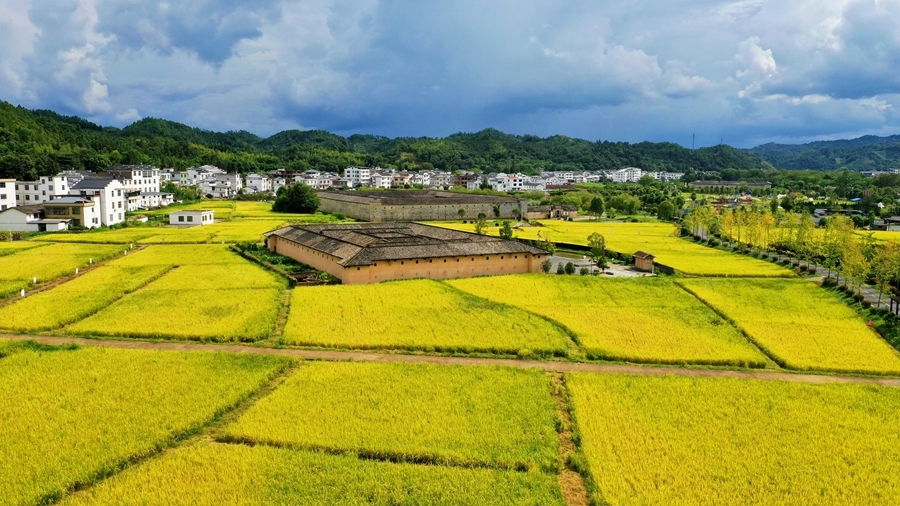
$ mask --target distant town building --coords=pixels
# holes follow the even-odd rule
[[[16,201],[18,205],[23,205],[36,204],[46,202],[60,196],[64,196],[68,195],[70,186],[65,177],[55,176],[50,177],[42,177],[38,180],[34,181],[19,181],[15,183],[16,197]]]
[[[2,211],[17,205],[16,200],[16,179],[0,179],[0,211]]]
[[[339,278],[343,284],[365,284],[397,279],[423,278],[442,279],[483,275],[539,272],[541,262],[549,255],[546,251],[515,241],[413,223],[359,223],[352,224],[289,226],[266,234],[266,247],[272,251],[289,257]]]
[[[0,230],[15,232],[41,232],[66,230],[68,227],[68,220],[64,219],[49,219],[45,218],[44,204],[32,204],[30,205],[21,205],[7,208],[6,210],[0,210]]]

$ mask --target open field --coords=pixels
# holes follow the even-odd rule
[[[242,258],[220,245],[167,245],[153,246],[117,261],[117,265],[130,266],[174,265],[178,267],[141,289],[124,297],[89,317],[65,328],[65,332],[81,335],[192,339],[196,340],[251,341],[267,337],[274,327],[285,282],[274,274]]]
[[[114,262],[100,267],[52,289],[34,294],[5,306],[0,307],[0,329],[16,331],[37,331],[54,329],[79,320],[105,307],[116,300],[150,282],[165,273],[170,267],[165,265],[154,265],[134,267],[117,267]]]
[[[809,385],[771,381],[751,381],[717,378],[688,378],[579,374],[568,375],[567,379],[584,450],[593,478],[599,487],[594,498],[598,504],[623,505],[666,504],[714,505],[727,504],[769,504],[792,505],[828,504],[853,505],[892,504],[900,494],[900,479],[895,468],[900,459],[897,435],[900,431],[900,389],[855,385]]]
[[[468,350],[514,353],[525,349],[544,354],[565,355],[571,341],[564,331],[544,320],[519,309],[494,303],[465,294],[432,280],[409,280],[370,285],[312,287],[294,290],[290,314],[282,339],[285,344],[367,349],[371,348],[428,349],[443,351]]]
[[[359,504],[406,505],[510,504],[540,506],[564,505],[555,476],[542,473],[525,473],[484,469],[468,469],[360,460],[352,456],[339,456],[266,447],[198,443],[175,451],[122,474],[95,488],[64,501],[64,505],[138,505],[151,504],[216,506],[226,504],[257,505],[282,504],[301,504],[310,506],[355,505]]]
[[[500,368],[334,362],[305,364],[272,394],[258,402],[224,432],[228,441],[247,441],[312,449],[340,450],[394,460],[550,470],[555,466],[558,444],[554,427],[556,407],[550,395],[549,381],[542,372]]]
[[[21,249],[13,254],[0,256],[0,298],[6,297],[17,292],[23,288],[27,290],[33,286],[33,278],[37,277],[39,285],[70,274],[75,274],[75,268],[88,266],[91,259],[96,263],[117,254],[121,254],[123,250],[122,246],[66,244],[55,244],[37,248]]]
[[[188,204],[176,204],[159,209],[147,210],[143,210],[138,214],[153,215],[167,215],[173,211],[186,210],[214,210],[214,219],[230,219],[235,202],[230,200],[202,200],[204,201]]]
[[[0,389],[3,393],[0,414],[3,425],[0,440],[0,505],[33,504],[57,498],[74,485],[90,483],[112,472],[130,459],[149,454],[198,428],[267,382],[288,364],[288,360],[272,357],[202,353],[172,353],[90,348],[73,350],[37,351],[22,349],[0,360]]]
[[[736,330],[714,312],[678,287],[671,280],[656,278],[610,279],[603,278],[532,274],[462,279],[447,281],[449,285],[477,296],[523,308],[557,321],[576,334],[580,342],[590,357],[640,362],[720,364],[763,366],[766,358]]]
[[[37,247],[44,246],[39,243],[18,241],[14,242],[4,241],[0,241],[0,256],[4,256]]]
[[[31,242],[78,243],[109,244],[128,244],[135,243],[142,239],[149,237],[158,233],[163,228],[148,226],[129,226],[131,227],[111,230],[89,231],[74,233],[60,232],[42,235],[30,239]]]
[[[889,346],[875,331],[867,327],[852,309],[842,304],[829,293],[804,280],[720,279],[693,279],[677,281],[685,288],[729,318],[752,337],[756,343],[785,367],[802,370],[827,370],[847,372],[900,374],[900,354]]]
[[[654,254],[657,262],[673,268],[687,275],[710,276],[794,277],[792,272],[779,266],[760,260],[735,254],[689,242],[677,237],[677,229],[671,223],[589,222],[569,222],[557,220],[543,220],[540,227],[532,226],[514,229],[514,237],[532,240],[548,240],[558,243],[565,243],[586,246],[591,233],[598,232],[605,237],[607,250],[630,255],[639,250]],[[431,225],[439,226],[472,232],[475,225],[449,222],[432,222]],[[486,232],[492,235],[499,235],[499,227],[492,227]]]

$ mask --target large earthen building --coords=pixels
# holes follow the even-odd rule
[[[495,207],[499,207],[500,219],[510,219],[524,217],[528,211],[527,200],[502,196],[471,194],[426,190],[390,190],[386,191],[318,191],[320,202],[319,211],[331,213],[340,213],[355,219],[374,223],[465,219],[474,221],[481,212],[490,219],[496,218]],[[458,214],[462,208],[463,215]]]
[[[423,278],[440,279],[490,275],[538,272],[549,252],[516,241],[413,223],[355,223],[348,224],[288,226],[266,234],[266,247],[272,251],[289,257],[339,278],[343,284],[365,284],[397,279]]]

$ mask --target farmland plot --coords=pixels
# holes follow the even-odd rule
[[[587,460],[598,489],[594,498],[597,503],[614,505],[676,504],[693,505],[748,504],[808,505],[813,504],[856,505],[893,504],[900,495],[900,481],[895,464],[900,461],[900,416],[900,389],[848,384],[812,385],[795,383],[729,379],[601,375],[578,373],[567,378]]]
[[[827,370],[848,372],[900,374],[900,355],[858,317],[855,312],[810,282],[802,280],[755,280],[694,279],[678,281],[681,285],[731,319],[746,332],[764,349],[785,367],[803,370]]]
[[[668,280],[655,278],[612,279],[535,274],[462,279],[446,281],[452,286],[480,297],[520,307],[557,321],[575,333],[588,355],[595,358],[657,363],[689,363],[762,367],[766,358],[736,330],[714,312]]]
[[[508,468],[548,469],[554,467],[558,446],[554,425],[556,413],[547,378],[541,371],[477,367],[335,362],[305,364],[272,394],[257,403],[226,431],[226,439],[233,441],[247,441],[312,449],[340,450],[385,458],[417,462],[477,464]]]
[[[96,263],[117,254],[121,254],[123,250],[122,246],[68,244],[55,244],[36,248],[26,249],[10,255],[0,256],[0,298],[11,295],[23,288],[27,290],[33,286],[33,278],[37,277],[38,283],[45,283],[70,274],[74,274],[76,268],[88,266],[91,259]]]
[[[49,290],[34,294],[5,306],[0,307],[0,329],[19,331],[36,331],[54,329],[83,318],[105,307],[116,300],[154,280],[170,269],[170,266],[158,265],[131,267],[117,267],[114,262],[95,269],[75,279]]]
[[[544,354],[565,355],[570,340],[562,330],[544,320],[519,309],[498,304],[463,294],[433,280],[412,280],[369,285],[312,287],[294,290],[290,316],[281,341],[287,344],[357,348],[384,348],[479,351],[516,353],[524,348]]]
[[[116,262],[120,265],[180,265],[169,273],[138,291],[128,295],[95,314],[66,328],[66,332],[81,335],[192,339],[197,340],[207,339],[223,341],[250,341],[267,337],[274,327],[285,283],[275,275],[229,251],[223,246],[154,246]]]
[[[530,506],[564,506],[555,475],[483,469],[470,469],[360,460],[352,456],[334,455],[257,446],[199,443],[170,452],[162,457],[132,469],[62,503],[69,506],[132,505],[158,504],[191,506],[298,504],[309,506],[330,506],[338,504],[419,505],[428,506],[470,504],[510,504]]]
[[[204,353],[151,352],[96,348],[83,348],[75,350],[43,351],[21,350],[0,360],[0,389],[3,393],[0,414],[3,425],[0,440],[0,505],[47,503],[77,483],[91,482],[110,473],[131,458],[146,455],[199,427],[266,383],[290,362],[274,357]]]
[[[18,252],[37,247],[43,246],[43,244],[29,241],[18,241],[14,242],[4,241],[0,241],[0,256],[10,255]]]

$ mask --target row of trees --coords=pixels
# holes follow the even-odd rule
[[[880,243],[872,233],[857,232],[851,219],[842,215],[835,215],[823,218],[818,227],[809,214],[780,211],[776,213],[757,205],[724,211],[718,216],[707,207],[697,207],[688,214],[684,221],[684,227],[693,235],[705,238],[717,235],[741,249],[746,248],[758,254],[772,250],[795,257],[799,262],[806,262],[806,268],[823,267],[828,270],[827,279],[833,275],[859,293],[865,281],[874,280],[881,294],[889,292],[891,286],[900,282],[900,245],[896,242]]]

